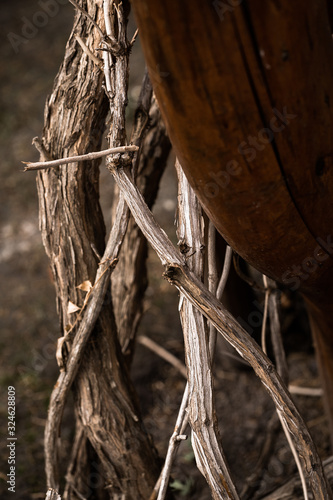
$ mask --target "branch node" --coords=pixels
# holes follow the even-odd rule
[[[176,438],[176,441],[183,441],[188,439],[188,436],[183,434],[180,435],[179,434]]]

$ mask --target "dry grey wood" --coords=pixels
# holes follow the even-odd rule
[[[189,300],[196,307],[209,319],[223,336],[253,368],[261,380],[271,397],[276,407],[282,412],[283,418],[292,436],[306,476],[315,499],[331,499],[332,495],[324,474],[322,464],[308,429],[292,400],[285,385],[277,373],[273,364],[264,354],[258,346],[223,306],[207,289],[187,267],[184,258],[174,247],[167,237],[165,233],[157,224],[139,192],[126,172],[121,168],[117,169],[114,167],[110,169],[118,185],[122,192],[137,223],[158,255],[161,261],[166,267],[165,276],[168,281],[176,286]]]
[[[47,492],[45,500],[61,500],[61,496],[57,493],[57,491],[53,489],[49,489]]]
[[[269,296],[268,307],[268,311],[270,320],[270,324],[271,338],[275,362],[277,370],[283,381],[288,387],[289,381],[289,375],[286,357],[282,339],[279,312],[280,307],[278,291],[276,285],[276,283],[272,280],[268,279],[268,284],[271,288],[271,292]]]
[[[138,146],[130,145],[128,146],[123,146],[109,149],[101,151],[93,152],[77,156],[48,161],[30,162],[21,162],[27,165],[23,171],[36,170],[41,170],[52,167],[53,168],[62,165],[66,165],[72,163],[101,158],[107,156],[111,154],[116,154],[128,152],[133,152],[138,150]]]
[[[192,431],[192,444],[196,459],[196,464],[208,483],[213,499],[235,500],[239,498],[235,487],[220,443],[213,393],[213,380],[207,324],[206,320],[199,310],[193,306],[191,302],[181,294],[180,299],[180,315],[184,338],[188,380],[188,409],[189,419]],[[203,280],[205,263],[204,252],[205,247],[203,214],[201,207],[177,160],[176,165],[178,180],[178,224],[177,235],[182,248],[186,248],[187,260],[187,266],[196,276],[198,280]]]
[[[208,269],[207,282],[209,291],[215,296],[218,284],[217,260],[216,257],[216,230],[212,222],[210,220],[208,223],[207,246],[207,265]],[[217,332],[213,325],[210,322],[209,327],[209,336],[211,359],[213,363],[216,348]]]
[[[147,240],[131,216],[118,264],[112,276],[112,295],[119,338],[123,353],[129,364],[132,358],[135,341],[135,337],[142,314],[144,294],[148,283],[146,261],[148,251]],[[155,98],[151,103],[152,91],[147,74],[143,81],[141,94],[135,114],[135,120],[130,142],[141,144],[135,167],[135,180],[149,207],[153,207],[161,178],[165,168],[171,147]],[[113,204],[117,203],[117,196],[115,196]],[[146,129],[149,120],[149,130]]]
[[[187,382],[185,388],[183,395],[174,430],[170,438],[165,461],[161,474],[154,488],[149,500],[164,500],[167,493],[167,489],[171,473],[172,466],[181,440],[179,439],[183,434],[188,423],[188,416],[187,409],[189,393],[189,386]]]
[[[233,252],[230,246],[226,245],[225,255],[223,268],[222,273],[219,280],[217,284],[216,290],[214,295],[216,296],[218,300],[222,300],[223,293],[228,279],[232,261]],[[216,329],[213,327],[212,323],[209,324],[210,330],[214,333],[210,337],[210,348],[212,362],[214,359],[214,355],[216,347],[217,333]],[[225,354],[230,356],[231,353],[226,352]]]
[[[59,383],[55,388],[52,398],[45,439],[47,485],[56,488],[58,484],[57,470],[58,420],[62,416],[57,411],[62,403],[61,397],[67,390],[76,372],[73,384],[76,415],[85,432],[75,460],[80,466],[71,477],[71,483],[66,490],[68,498],[77,498],[82,484],[96,471],[92,464],[100,462],[100,485],[95,493],[101,498],[114,498],[122,493],[129,499],[147,498],[158,476],[156,455],[140,419],[133,387],[128,377],[118,338],[111,301],[102,298],[108,287],[109,267],[113,260],[103,262],[107,270],[94,289],[81,315],[92,324],[100,306],[100,312],[89,338],[82,321],[75,323],[73,347],[66,363],[67,371],[60,374]],[[91,247],[96,246],[97,254],[104,255],[105,226],[99,203],[99,160],[93,160],[85,165],[74,163],[65,169],[53,169],[38,172],[38,184],[40,208],[40,221],[44,245],[54,274],[62,335],[72,327],[79,313],[70,314],[68,307],[69,301],[82,307],[86,295],[76,287],[86,280],[94,284],[99,263]],[[105,120],[109,105],[102,87],[105,76],[75,41],[75,34],[79,34],[93,53],[100,43],[100,36],[84,14],[76,14],[73,30],[68,42],[64,60],[45,108],[45,124],[43,134],[43,148],[52,159],[78,155],[100,150]],[[100,2],[85,0],[80,4],[99,25],[104,25]],[[116,130],[118,121],[125,112],[118,109],[110,118]],[[127,81],[127,68],[124,63],[115,76]],[[122,141],[121,146],[127,143],[121,127]],[[131,162],[130,153],[125,153],[126,161]],[[123,239],[117,234],[116,245]],[[127,211],[121,199],[120,208]]]

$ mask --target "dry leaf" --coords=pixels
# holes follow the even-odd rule
[[[82,282],[77,288],[85,292],[89,292],[92,288],[92,284],[89,280],[85,280],[87,281]]]
[[[60,371],[64,371],[65,367],[63,356],[63,347],[66,340],[65,341],[65,337],[60,337],[57,342],[56,357],[57,363],[60,369]]]
[[[67,313],[70,314],[71,314],[80,310],[80,308],[76,305],[70,301],[68,302],[68,306]]]

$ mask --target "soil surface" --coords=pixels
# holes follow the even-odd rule
[[[49,16],[41,15],[43,1],[22,0],[2,1],[0,5],[1,47],[0,147],[1,151],[0,176],[0,297],[1,353],[0,376],[1,397],[0,402],[0,496],[4,499],[37,499],[45,497],[45,484],[43,454],[43,435],[49,397],[58,373],[55,357],[55,346],[59,331],[53,283],[38,228],[38,205],[34,173],[23,173],[21,161],[38,160],[38,154],[31,145],[32,137],[41,135],[44,103],[62,58],[73,17],[72,5],[54,0],[56,7]],[[267,425],[274,412],[273,405],[259,381],[251,370],[225,355],[224,344],[219,341],[215,366],[216,405],[223,447],[230,465],[232,475],[240,492],[257,462],[261,447],[267,436]],[[132,374],[140,400],[146,428],[151,434],[161,457],[165,456],[169,438],[173,431],[185,383],[179,372],[143,346],[138,344],[132,370]],[[184,357],[182,335],[178,317],[178,294],[162,277],[162,268],[156,256],[150,251],[149,263],[150,283],[146,296],[146,312],[138,333],[149,336],[183,361]],[[299,298],[284,295],[283,329],[291,380],[294,385],[320,387],[305,311]],[[189,438],[180,447],[172,473],[172,484],[176,498],[204,500],[210,498],[209,490],[196,466]],[[285,438],[279,430],[271,456],[265,464],[259,488],[261,495],[282,483],[295,473],[295,466]],[[323,458],[329,455],[327,425],[320,397],[293,396],[307,423]],[[176,243],[174,220],[176,204],[176,182],[171,164],[162,180],[159,198],[155,210],[157,218],[172,239]],[[8,466],[7,392],[9,385],[16,388],[16,494],[7,490]],[[137,95],[143,70],[143,61],[138,49],[133,52],[130,97],[130,107]],[[62,437],[66,450],[71,446],[70,403],[64,418]],[[102,199],[107,218],[108,207],[107,198],[111,191],[108,172],[102,168],[103,188]]]

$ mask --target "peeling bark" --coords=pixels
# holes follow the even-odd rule
[[[121,352],[111,301],[105,301],[80,365],[74,387],[74,395],[78,429],[77,455],[71,458],[69,483],[66,492],[67,498],[76,498],[83,486],[96,471],[94,462],[98,464],[98,485],[90,485],[89,498],[117,498],[123,495],[129,499],[148,498],[158,475],[157,458],[153,447],[143,427],[133,390]],[[99,201],[99,161],[72,164],[40,172],[37,178],[40,209],[40,223],[44,245],[50,260],[55,281],[62,336],[80,313],[70,313],[68,309],[69,301],[81,308],[86,294],[77,288],[86,279],[93,283],[99,263],[91,245],[102,255],[104,250],[105,227]],[[95,151],[100,148],[108,106],[102,86],[104,75],[77,43],[74,34],[79,34],[93,53],[98,46],[101,37],[96,29],[82,13],[78,13],[66,49],[64,61],[56,78],[53,90],[46,103],[43,143],[47,156],[53,159]],[[56,452],[46,449],[46,467],[48,487],[59,489]],[[103,16],[100,2],[86,0],[82,5],[102,28]],[[80,463],[79,467],[74,467],[74,461]]]

